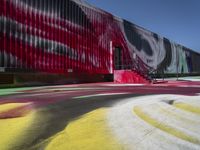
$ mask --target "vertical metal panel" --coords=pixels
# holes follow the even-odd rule
[[[54,44],[54,52],[55,58],[54,56],[55,60],[55,69],[58,69],[56,70],[60,69],[60,56],[59,58],[60,51],[60,47],[57,47],[57,43],[59,43],[60,39],[60,30],[57,30],[59,31],[55,34],[57,34]],[[58,13],[59,11],[58,16],[59,20],[60,20],[57,24],[57,26],[59,26],[60,28],[61,23],[60,25],[61,21],[61,18],[62,14],[61,15],[61,10],[63,3],[62,2],[64,1],[60,1],[58,4]]]
[[[66,24],[67,18],[64,23],[64,28],[66,28],[66,30],[63,30],[64,34],[63,37],[64,35],[64,41],[65,49],[65,53],[63,54],[64,60],[64,72],[66,72],[67,68],[67,64],[68,66],[67,61],[67,49],[66,48],[68,43],[68,39],[67,36],[68,38],[67,33],[67,28]],[[64,14],[68,16],[68,12],[67,1],[65,5],[66,8],[65,9],[67,10],[63,11],[67,14]]]
[[[71,32],[71,24],[68,24],[68,33],[70,36],[66,37],[68,38],[68,44],[69,42],[68,47],[71,47],[71,35],[70,30]],[[68,58],[68,62],[67,65],[68,63],[67,69],[71,68],[71,60],[70,62],[71,51],[69,51],[67,56]],[[69,6],[69,3],[67,3],[68,7],[67,5],[68,11],[68,16],[69,16],[68,20],[69,22],[72,14],[71,11],[71,6]]]
[[[62,51],[61,54],[61,59],[62,59],[61,63],[62,73],[64,71],[65,67],[65,58],[64,53],[65,55],[65,51],[64,47],[65,49],[64,44],[65,44],[64,41],[65,43],[64,32],[62,29],[64,24],[64,21],[62,21],[62,25],[60,29],[59,29],[61,32],[62,41],[61,39],[62,43],[61,50]],[[66,10],[66,1],[64,1],[64,3],[62,7],[62,11],[63,15],[61,16],[65,16],[68,14],[64,14],[66,13],[65,8]],[[67,17],[63,17],[65,18]]]
[[[84,49],[85,56],[84,69],[87,70],[87,38],[85,38]],[[87,37],[87,33],[86,28],[87,30],[86,23],[85,18],[84,20],[83,18],[84,32],[84,36]],[[86,8],[84,5],[84,9],[86,12]]]
[[[47,58],[48,56],[47,60],[49,60],[46,62],[52,62],[49,64],[53,64],[53,59],[50,59],[49,57],[49,53],[53,53],[54,52],[50,52],[54,47],[54,43],[56,42],[54,42],[56,38],[55,31],[53,29],[55,25],[55,15],[53,10],[53,6],[55,9],[56,5],[54,7],[53,2],[52,0],[51,2],[51,7],[52,5],[50,12],[51,16],[51,20],[50,25],[51,23],[50,32],[49,30],[50,34],[51,43],[50,44],[52,48],[49,47],[48,51],[48,55]],[[52,66],[51,68],[52,65],[50,65],[48,69],[50,69],[51,71]],[[52,28],[52,32],[51,30]],[[52,55],[51,57],[53,57]]]
[[[76,55],[77,53],[76,58],[77,66],[75,67],[79,69],[80,67],[80,66],[79,63],[80,65],[79,60],[79,56],[80,48],[79,50],[80,44],[81,44],[79,40],[80,38],[79,39],[80,31],[79,26],[77,29],[76,35],[77,33],[76,38]],[[78,15],[79,11],[79,7],[77,5],[75,8],[75,21],[76,19],[79,23],[80,22],[79,19],[79,13]]]
[[[73,71],[75,68],[76,65],[77,67],[76,54],[77,50],[76,43],[77,42],[76,39],[77,37],[76,28],[74,24],[73,29],[74,33],[73,44],[74,49],[73,54],[73,60],[76,60],[72,62],[74,63],[73,66]],[[74,4],[72,4],[73,19],[76,20],[76,8]],[[74,23],[75,25],[75,20]]]
[[[20,45],[20,50],[21,64],[21,69],[25,69],[25,56],[24,58],[25,54],[25,53],[23,49],[24,48],[23,45],[24,41],[23,43],[24,36],[23,23],[22,25],[23,19],[23,12],[22,14],[23,6],[23,5],[20,1],[19,10],[19,17],[20,31],[20,39],[19,37]]]
[[[69,32],[69,25],[67,23],[67,19],[65,20],[66,22],[65,23],[66,29],[65,38],[66,36],[66,41],[65,46],[68,47],[69,47],[70,41],[68,33],[69,34],[68,30]],[[65,56],[66,60],[65,64],[66,62],[66,65],[65,72],[69,67],[69,50],[67,49]],[[66,6],[67,10],[66,11],[68,17],[70,13],[69,6],[68,5],[70,4],[66,3]]]
[[[9,24],[9,28],[8,26],[9,30],[8,28],[9,35],[9,39],[8,37],[9,41],[8,43],[9,49],[6,54],[7,56],[7,67],[10,68],[11,60],[11,53],[13,49],[12,44],[13,44],[12,41],[12,25],[10,21]],[[7,6],[8,9],[7,10],[9,14],[8,16],[12,15],[11,2],[8,2],[8,8]]]
[[[79,61],[78,57],[79,53],[79,43],[80,45],[79,38],[79,26],[78,26],[75,28],[76,30],[75,34],[76,32],[75,38],[76,36],[75,41],[76,41],[75,44],[75,52],[76,52],[75,56],[76,66],[76,71],[78,67],[79,69]],[[75,5],[74,6],[75,18],[74,18],[76,26],[77,25],[79,24],[76,22],[79,22],[78,18],[79,20],[78,15],[78,11],[79,7]]]
[[[50,31],[50,33],[49,33],[51,38],[51,42],[49,44],[52,46],[50,47],[49,48],[47,54],[47,61],[49,64],[49,68],[47,69],[52,70],[56,69],[55,68],[55,61],[54,63],[55,59],[55,53],[54,55],[55,49],[55,42],[52,42],[56,39],[56,35],[53,34],[56,34],[52,31]],[[55,22],[54,18],[52,22],[51,22],[53,26],[57,23]],[[58,5],[58,3],[58,1],[54,7],[56,11],[58,6],[57,3]],[[55,14],[53,14],[53,9],[52,11],[51,9],[51,13],[52,15],[50,16],[55,17]]]
[[[72,60],[72,65],[73,71],[75,69],[74,66],[76,66],[76,61],[74,61],[75,59],[74,60],[75,56],[76,47],[75,49],[76,42],[75,44],[76,40],[75,42],[76,31],[75,28],[76,30],[74,23],[73,23],[75,16],[75,6],[71,3],[69,4],[72,4],[72,20],[71,18],[72,26],[73,35],[72,40],[72,46],[73,50],[72,54],[72,58],[73,62]]]
[[[0,67],[3,67],[3,52],[4,50],[3,51],[4,47],[4,39],[3,35],[2,30],[3,32],[4,30],[4,24],[3,17],[2,17],[4,13],[4,1],[0,1],[0,17],[1,15],[0,20],[0,28],[2,31],[0,31]]]
[[[105,57],[107,57],[105,55],[105,51],[103,45],[102,44],[102,40],[100,44],[99,43],[101,50],[101,57],[103,57],[102,60],[103,58],[103,63],[100,65],[103,65],[102,68],[103,68],[102,71],[103,73],[105,69],[104,65],[102,64],[106,63]],[[100,32],[103,34],[102,30],[103,26],[102,22],[99,23]],[[102,21],[103,16],[100,12],[99,17]],[[99,40],[99,39],[98,38],[98,40]]]
[[[3,50],[1,48],[0,53],[0,67],[4,67],[3,64]]]
[[[6,41],[6,33],[3,33],[4,37],[4,41],[3,44],[4,42],[3,51],[3,62],[2,60],[3,64],[3,67],[6,67],[6,62],[5,53],[7,48]],[[7,3],[8,2],[4,1],[4,17],[5,15],[4,22],[4,32],[6,32],[6,20],[5,19],[7,14],[6,9]]]
[[[3,56],[4,52],[4,42],[5,38],[4,37],[4,33],[2,31],[4,31],[4,17],[1,17],[0,20],[1,18],[0,23],[0,29],[2,30],[0,33],[0,37],[1,35],[0,40],[0,45],[1,43],[0,48],[0,67],[4,67],[4,54]],[[0,2],[1,7],[0,5],[1,11],[3,11],[2,14],[4,13],[4,1]]]
[[[63,40],[64,42],[63,37],[63,32],[61,28],[58,29],[60,33],[60,43],[62,43],[62,46],[59,47],[60,51],[59,55],[60,59],[60,70],[62,73],[64,66],[64,62],[63,55],[64,53]],[[60,9],[62,18],[66,18],[63,16],[66,16],[66,14],[64,14],[65,1],[61,1],[64,3],[62,4]],[[64,26],[63,25],[64,20],[63,19],[60,23],[60,27]]]
[[[35,22],[34,9],[31,9],[31,26],[32,27],[28,26],[29,33],[28,31],[29,38],[31,35],[32,38],[30,40],[31,43],[30,46],[27,46],[31,49],[30,50],[31,53],[29,53],[29,57],[30,61],[29,62],[30,64],[29,65],[32,71],[34,68],[34,36],[35,38],[34,31],[34,24]],[[32,1],[32,5],[31,3],[32,6],[36,6],[36,1]],[[28,49],[27,51],[29,51]]]
[[[23,57],[23,69],[27,69],[27,55],[26,48],[26,44],[27,38],[26,40],[27,36],[26,30],[23,20],[24,22],[25,17],[24,17],[27,13],[28,7],[27,9],[27,4],[24,10],[23,5],[21,5],[21,12],[22,10],[21,15],[21,21],[20,22],[22,26],[22,30],[21,28],[22,32],[22,39],[20,39],[22,42],[21,49]]]
[[[88,21],[86,21],[86,27],[87,33],[86,31],[87,43],[87,47],[86,56],[87,64],[86,65],[88,73],[90,69],[89,56],[90,44],[89,41],[90,43],[90,38],[88,32],[89,34],[88,27]],[[89,12],[88,8],[87,7],[86,10],[88,14]]]
[[[19,44],[20,46],[19,42],[20,44],[18,37],[19,39],[19,24],[17,20],[16,25],[15,31],[16,29],[15,34],[15,54],[17,58],[16,63],[16,68],[19,68],[20,67],[21,59],[21,58],[19,54]],[[18,12],[19,14],[17,7],[18,9],[19,2],[16,0],[15,0],[15,4],[16,8],[15,13],[15,17],[13,17],[17,19],[18,17]]]
[[[26,58],[27,52],[25,50],[26,46],[25,48],[26,39],[25,41],[26,37],[26,32],[25,27],[23,23],[25,16],[24,18],[26,11],[23,11],[23,5],[21,5],[21,11],[22,9],[21,14],[21,21],[20,19],[21,27],[21,33],[22,31],[21,35],[21,39],[19,40],[23,41],[21,43],[21,51],[23,58],[23,69],[27,69],[27,56]],[[26,7],[27,9],[27,6]]]
[[[49,18],[48,20],[49,12],[49,4],[51,1],[48,2],[48,3],[45,1],[43,1],[42,8],[43,6],[42,11],[42,20],[40,20],[40,23],[42,27],[42,34],[41,38],[42,36],[41,42],[42,46],[41,53],[41,68],[43,71],[47,69],[46,66],[46,53],[48,53],[47,39],[49,39],[50,31],[49,33],[49,28],[47,27],[49,23]]]
[[[5,16],[4,23],[4,34],[3,32],[4,38],[4,43],[3,56],[3,66],[6,67],[6,56],[5,58],[6,49],[8,48],[6,44],[6,35],[5,31],[6,33],[6,28],[7,24],[6,23],[7,13],[6,9],[7,5],[7,3],[8,2],[4,1],[4,12]]]
[[[56,13],[54,15],[54,25],[57,26],[58,25],[57,22],[58,24],[57,18],[59,18],[59,12],[58,14],[59,10],[59,3],[61,3],[61,1],[58,1],[55,5],[55,7],[54,5],[56,12],[55,10]],[[53,33],[55,34],[52,33],[52,37],[53,37],[54,42],[52,42],[52,48],[53,46],[52,50],[54,51],[55,47],[56,47],[56,43],[55,42],[57,38],[57,34],[56,36],[57,33]],[[53,54],[50,59],[52,66],[53,69],[55,69],[55,54]]]
[[[97,61],[95,60],[96,58],[96,50],[94,46],[94,42],[96,42],[94,38],[96,38],[94,35],[94,33],[92,33],[91,38],[91,40],[92,44],[91,42],[92,46],[92,72],[95,73],[96,73],[96,66],[93,64]],[[91,18],[91,23],[94,27],[95,29],[94,22],[94,13],[95,13],[93,9],[91,9],[91,14],[92,18],[91,16],[92,20]],[[96,30],[92,31],[93,32],[96,32],[94,31]]]
[[[34,9],[32,8],[28,10],[32,12],[28,13],[31,15],[31,26],[27,26],[28,31],[27,33],[31,44],[29,45],[28,46],[27,52],[28,54],[28,58],[29,66],[31,69],[32,71],[33,67],[33,58],[34,52],[33,54],[34,48],[34,38],[35,36],[33,32],[34,32],[34,21],[35,23],[34,15],[34,11],[33,13]],[[35,1],[32,1],[31,6],[35,6]]]
[[[48,45],[49,41],[48,43],[51,33],[49,29],[50,20],[49,19],[50,13],[50,9],[49,4],[50,6],[51,1],[44,1],[43,6],[44,7],[43,10],[43,21],[42,19],[40,23],[42,24],[43,30],[42,28],[43,33],[42,40],[43,41],[42,44],[43,45],[42,52],[42,58],[41,56],[42,63],[43,68],[41,69],[46,70],[49,69],[45,66],[47,66],[46,54],[50,53],[49,52]]]
[[[47,56],[46,60],[48,64],[49,62],[48,69],[51,70],[52,70],[53,67],[50,66],[53,66],[53,61],[54,51],[55,51],[54,49],[55,45],[54,47],[55,41],[54,43],[55,39],[55,35],[54,35],[55,33],[53,29],[55,25],[54,19],[53,18],[55,17],[53,11],[53,6],[55,7],[57,7],[53,5],[53,1],[49,1],[51,7],[49,11],[50,15],[50,19],[49,22],[50,20],[49,24],[50,24],[48,29],[50,30],[48,30],[49,34],[49,38],[47,39],[50,39],[50,43],[47,44],[51,44],[48,46],[48,49],[46,53],[47,55],[45,56]],[[51,45],[51,49],[49,46]]]
[[[57,69],[60,70],[61,68],[61,57],[60,56],[61,52],[61,48],[60,47],[56,47],[56,51],[58,51],[57,54],[57,62],[58,66],[57,64]],[[64,1],[61,1],[60,5],[59,6],[59,10],[60,14],[59,12],[59,18],[62,18],[62,14],[61,9],[62,11],[62,5],[64,5]],[[58,30],[58,37],[57,41],[59,41],[60,43],[61,39],[61,32],[62,31]],[[61,26],[61,21],[59,21],[59,26]]]
[[[89,43],[88,48],[89,48],[88,55],[89,59],[88,57],[89,65],[89,72],[90,74],[92,69],[91,60],[91,53],[92,55],[91,47],[92,49],[91,44],[91,32],[89,27],[89,23],[87,20],[88,32]],[[91,22],[91,9],[88,9],[88,13],[89,11],[88,16],[88,17],[90,20]]]
[[[96,45],[97,56],[97,60],[99,64],[99,69],[96,71],[100,72],[98,71],[102,71],[100,69],[101,68],[101,64],[100,53],[100,46]],[[94,28],[98,27],[98,14],[99,13],[95,12],[95,18],[96,18],[94,27],[96,27]],[[96,39],[97,41],[98,44],[98,38]]]
[[[59,66],[58,65],[59,62],[57,61],[59,61],[58,56],[58,50],[56,45],[56,41],[60,40],[59,39],[59,32],[55,33],[57,34],[56,37],[56,39],[54,43],[53,41],[54,46],[53,47],[53,52],[52,50],[53,57],[54,69],[57,70]],[[59,1],[58,6],[57,4],[57,8],[58,12],[60,12],[60,8],[62,4],[61,2],[63,1]],[[62,14],[58,13],[58,17],[60,20],[60,15]],[[57,22],[57,26],[59,26],[59,22]]]
[[[61,72],[63,68],[63,46],[59,46],[59,55],[60,61],[59,59],[60,68],[59,66]],[[62,4],[60,8],[61,16],[62,19],[64,18],[65,14],[64,15],[64,10],[63,10],[65,3],[65,1],[62,1]],[[61,29],[59,29],[60,36],[59,39],[60,37],[59,43],[63,45],[63,33]],[[64,20],[63,20],[60,22],[60,26],[61,28]]]
[[[102,70],[101,66],[102,62],[100,56],[100,47],[102,46],[97,46],[97,53],[98,57],[97,60],[99,63],[99,67],[98,71],[99,73],[103,71]],[[98,27],[98,21],[99,15],[96,11],[95,13],[96,15],[95,19],[96,17],[95,26],[96,27]],[[97,41],[98,44],[99,40],[98,38],[97,38],[98,43]]]
[[[5,37],[4,39],[4,33],[2,32],[0,32],[1,37],[0,38],[0,45],[1,43],[0,48],[0,67],[4,67],[4,61],[3,63],[4,59],[4,55],[3,57],[4,49],[4,41]],[[5,14],[4,9],[4,5],[5,7],[4,1],[0,1],[0,8],[2,12],[0,13],[4,16],[4,12]],[[0,22],[0,29],[3,29],[1,30],[5,31],[4,28],[4,17],[2,17],[0,19],[1,19]]]
[[[101,42],[100,44],[101,50],[100,54],[101,52],[101,60],[102,58],[103,62],[102,64],[103,66],[101,67],[103,68],[102,71],[103,73],[106,68],[104,67],[105,65],[104,66],[103,64],[107,62],[106,61],[105,57],[106,57],[104,48],[103,47]],[[100,32],[103,33],[102,30],[103,26],[102,28],[102,22],[99,23]],[[102,21],[102,19],[103,16],[101,12],[99,15],[99,16]]]
[[[41,48],[40,41],[41,43],[40,38],[42,33],[41,30],[41,26],[40,22],[43,16],[42,17],[41,10],[38,14],[37,23],[36,23],[39,30],[37,42],[36,57],[37,58],[36,61],[36,65],[37,69],[40,69],[40,60]],[[39,9],[40,8],[42,4],[42,1],[39,1],[38,4]]]
[[[91,35],[89,26],[89,22],[87,21],[89,32],[88,30],[89,34],[89,38],[88,36],[89,40],[89,61],[90,59],[89,66],[89,72],[91,73],[92,68],[91,61],[91,53],[92,55],[91,48]],[[90,16],[91,13],[91,9],[88,9],[89,13]],[[89,18],[90,18],[90,17],[89,16]]]
[[[45,15],[46,17],[46,14],[48,19],[43,22],[44,25],[46,30],[48,31],[46,32],[45,33],[45,44],[44,55],[44,59],[43,57],[45,64],[45,70],[50,70],[48,58],[50,53],[51,53],[51,50],[50,45],[53,45],[53,36],[54,32],[53,34],[54,31],[52,30],[53,26],[52,28],[53,24],[52,16],[53,18],[52,7],[53,6],[52,3],[53,3],[52,0],[49,1],[45,4],[48,6],[48,10],[46,11],[45,9],[44,13],[45,11]]]
[[[85,64],[85,50],[86,44],[85,46],[86,42],[85,37],[84,39],[85,36],[85,25],[84,20],[82,15],[80,15],[81,17],[81,21],[83,26],[81,31],[81,35],[84,36],[84,37],[81,38],[82,42],[81,53],[81,70],[84,70]],[[83,10],[84,8],[84,6],[80,6],[82,7]]]
[[[6,40],[7,38],[6,43],[6,48],[7,48],[4,54],[5,62],[5,67],[8,67],[8,61],[9,59],[7,54],[9,53],[10,49],[10,22],[8,22],[6,26]],[[6,18],[9,17],[9,1],[6,1]]]
[[[34,71],[36,68],[36,61],[37,57],[36,56],[37,52],[36,48],[38,47],[36,47],[37,41],[36,35],[37,37],[38,35],[37,29],[38,31],[37,24],[38,12],[37,15],[34,9],[33,13],[34,17],[33,15],[34,20],[33,31],[32,29],[32,34],[35,35],[33,39],[33,45],[34,49],[32,55],[32,63],[34,64],[32,64]],[[38,8],[39,4],[38,0],[37,2],[36,0],[35,3],[36,8]]]
[[[13,32],[13,36],[12,34],[13,40],[13,44],[12,42],[13,46],[13,50],[12,54],[11,67],[14,68],[15,68],[16,62],[16,58],[15,60],[16,56],[15,58],[16,54],[15,51],[16,53],[16,40],[15,36],[16,32],[16,23],[12,28]],[[12,9],[13,13],[12,14],[14,17],[15,18],[16,11],[14,10],[16,9]],[[13,5],[15,6],[16,5],[16,1],[14,0],[13,1]]]
[[[85,39],[87,39],[86,44],[87,50],[85,51],[86,55],[86,70],[89,71],[89,64],[90,66],[89,61],[89,53],[88,55],[89,47],[89,41],[88,28],[88,23],[85,19],[85,21],[86,35],[84,36],[88,37]],[[86,8],[86,12],[88,13],[88,8]]]
[[[87,52],[91,49],[88,47],[90,47],[89,43],[90,45],[89,41],[90,43],[90,38],[88,32],[89,34],[88,29],[88,23],[86,20],[86,28],[87,32],[86,33],[87,43],[87,47],[86,56],[87,64],[86,65],[88,73],[90,69],[89,56],[89,52]],[[86,10],[88,14],[89,12],[88,8],[87,7]]]
[[[79,40],[81,40],[78,42],[82,44],[80,45],[79,43],[79,67],[81,72],[83,68],[81,67],[83,67],[82,64],[82,59],[81,61],[82,57],[83,49],[83,42],[84,44],[83,40],[83,36],[82,38],[83,33],[83,29],[82,26],[80,32],[79,36]],[[78,14],[81,25],[83,25],[83,21],[82,18],[84,17],[82,17],[80,9],[78,9]],[[80,6],[79,6],[80,8],[82,7]]]
[[[91,39],[91,73],[93,73],[95,68],[93,63],[94,61],[94,55],[93,42],[93,33],[92,32],[94,31],[90,31],[91,35],[90,33]],[[94,10],[90,9],[91,17],[91,24],[93,24],[93,11]]]
[[[80,62],[80,53],[81,55],[80,47],[81,43],[80,38],[81,32],[80,28],[78,28],[77,37],[77,41],[76,39],[77,43],[76,41],[77,47],[77,55],[78,53],[77,58],[77,65],[78,71],[81,71],[79,69],[81,69]],[[78,21],[80,24],[81,26],[81,20],[79,19],[82,19],[78,16],[80,16],[80,10],[79,12],[80,7],[78,7],[80,6],[76,7],[76,17]],[[77,5],[79,5],[78,3]]]
[[[44,19],[42,23],[44,27],[45,32],[46,31],[44,36],[45,40],[44,49],[43,59],[44,65],[44,70],[50,70],[49,65],[49,55],[53,52],[49,52],[51,51],[50,45],[53,45],[52,40],[53,35],[53,31],[51,31],[51,27],[52,23],[51,20],[52,14],[51,16],[52,9],[51,11],[52,1],[45,1],[44,8],[44,12],[43,14],[45,19]]]
[[[90,40],[91,44],[90,42],[91,46],[91,68],[90,73],[93,73],[94,72],[94,68],[95,68],[93,63],[94,61],[94,55],[93,42],[93,33],[91,32],[94,32],[90,30]],[[93,11],[94,10],[90,9],[91,19],[91,25],[93,22]]]
[[[83,31],[84,37],[85,37],[87,38],[83,38],[84,42],[84,47],[83,51],[84,53],[84,57],[83,55],[84,61],[83,66],[84,70],[87,70],[87,40],[88,42],[87,37],[87,32],[86,19],[84,18],[82,18],[83,22],[84,30]],[[85,5],[84,7],[83,7],[85,11],[86,9]]]
[[[74,71],[76,64],[77,66],[77,63],[75,59],[76,59],[76,50],[77,52],[76,45],[76,35],[77,37],[76,32],[76,28],[74,24],[75,22],[74,21],[76,17],[76,11],[75,6],[76,5],[72,4],[72,11],[73,17],[72,21],[73,25],[73,32],[74,30],[73,37],[74,35],[73,40],[73,50],[74,48],[73,55],[73,69]]]
[[[41,57],[40,62],[40,67],[41,71],[46,68],[44,68],[45,64],[45,57],[44,59],[45,55],[45,49],[46,51],[45,46],[45,40],[43,40],[47,37],[48,37],[49,32],[48,29],[49,28],[46,28],[45,22],[48,23],[49,21],[48,22],[48,17],[47,18],[47,22],[45,19],[46,14],[48,16],[48,12],[45,11],[45,7],[47,7],[49,11],[49,6],[47,2],[48,1],[43,1],[42,6],[42,20],[41,18],[40,23],[42,27],[42,31],[41,42],[41,54],[40,59]]]
[[[40,29],[38,41],[37,56],[38,60],[37,61],[37,67],[40,71],[41,67],[41,62],[42,48],[41,40],[43,28],[42,27],[41,21],[43,20],[43,16],[41,11],[39,14],[39,19],[37,23],[38,25],[39,31]],[[40,9],[43,4],[43,1],[40,1],[39,6]]]
[[[41,49],[40,42],[40,38],[42,33],[41,32],[41,26],[40,21],[42,18],[41,12],[38,13],[37,24],[36,22],[37,27],[39,30],[37,42],[36,53],[36,59],[37,57],[36,62],[36,66],[39,71],[40,65],[40,53],[41,53],[40,49],[41,51],[40,47]],[[42,1],[39,1],[38,4],[38,8],[42,7],[41,6]]]

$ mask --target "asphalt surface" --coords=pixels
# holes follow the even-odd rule
[[[200,94],[200,82],[196,81],[171,81],[167,83],[139,85],[129,84],[98,83],[90,84],[83,84],[50,86],[27,88],[0,89],[0,123],[4,124],[4,126],[0,126],[0,138],[5,140],[0,143],[0,149],[14,149],[18,150],[37,149],[48,149],[48,146],[58,134],[67,128],[70,123],[80,119],[89,113],[102,108],[109,109],[115,105],[127,99],[136,98],[143,96],[169,94],[177,95],[194,96]],[[29,121],[19,121],[15,119],[25,118],[30,116],[31,112],[36,113],[36,117],[34,117]],[[72,148],[57,147],[60,145],[55,143],[50,149],[70,149]],[[94,146],[98,147],[102,144],[93,142]],[[80,149],[92,149],[86,145]],[[133,149],[122,146],[118,149]],[[14,121],[10,123],[6,121]],[[62,142],[66,140],[62,138]],[[87,141],[91,144],[90,140]],[[28,124],[28,127],[24,126]],[[84,142],[81,139],[80,142]],[[194,143],[198,145],[200,143]],[[73,149],[79,149],[78,147]],[[112,147],[107,149],[113,149]],[[121,144],[120,141],[117,142]],[[103,147],[99,149],[104,149]]]

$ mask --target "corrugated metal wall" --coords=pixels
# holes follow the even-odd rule
[[[156,69],[161,72],[170,73],[183,73],[200,72],[199,67],[200,55],[197,54],[179,45],[174,43],[167,39],[144,29],[125,20],[116,17],[106,12],[87,4],[80,0],[0,0],[0,67],[2,67],[19,70],[28,70],[42,72],[58,73],[79,72],[101,74],[112,74],[113,65],[111,60],[113,51],[109,49],[112,42],[113,48],[118,47],[122,49],[122,68],[129,69],[133,67],[140,69],[139,71],[148,71],[152,69]]]
[[[53,0],[14,0],[10,1],[6,0],[0,0],[0,27],[1,25],[0,34],[1,41],[0,52],[0,67],[23,69],[52,72],[82,72],[84,71],[90,73],[109,73],[109,65],[110,60],[109,51],[109,41],[104,41],[101,39],[104,28],[102,20],[98,20],[98,18],[108,20],[103,15],[103,13],[98,13],[94,10],[69,0],[61,0],[57,1]]]

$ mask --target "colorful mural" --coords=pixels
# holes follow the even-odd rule
[[[106,83],[53,86],[49,86],[29,88],[13,88],[6,92],[6,89],[0,89],[0,150],[32,150],[37,149],[44,150],[69,150],[73,149],[82,150],[100,150],[105,149],[109,150],[122,149],[137,149],[141,150],[146,149],[200,149],[200,138],[199,134],[200,128],[200,100],[199,102],[200,84],[199,79],[194,78],[197,81],[171,81],[164,83],[154,85],[144,84],[120,84]]]
[[[200,65],[199,61],[200,55],[184,47],[174,43],[167,39],[133,24],[125,20],[116,17],[100,9],[96,8],[81,0],[61,0],[57,1],[51,0],[0,0],[0,67],[9,68],[14,72],[18,70],[26,70],[56,73],[81,72],[103,74],[113,74],[113,68],[112,57],[115,46],[122,48],[122,57],[121,61],[123,69],[134,68],[141,72],[153,70],[163,71],[167,73],[184,73],[199,72]]]

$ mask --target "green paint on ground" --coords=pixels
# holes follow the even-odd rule
[[[12,88],[0,89],[0,96],[3,96],[8,95],[21,93],[26,90],[31,90],[40,88],[38,87],[21,87],[19,88]]]

